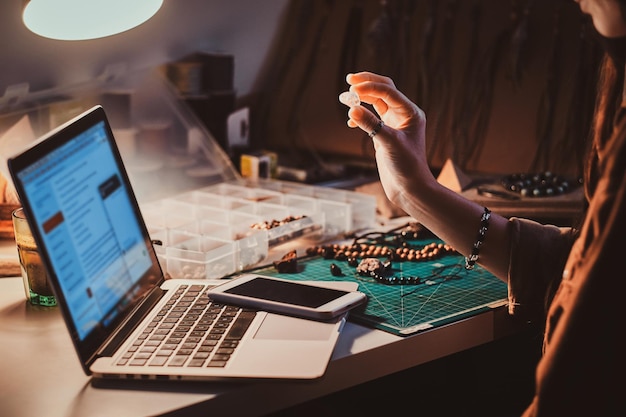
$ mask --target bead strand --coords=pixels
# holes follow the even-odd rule
[[[432,242],[420,248],[405,246],[394,248],[388,246],[360,243],[362,244],[343,245],[335,244],[309,247],[305,252],[309,255],[319,255],[327,259],[343,260],[386,257],[393,261],[409,261],[413,262],[430,261],[439,258],[448,254],[456,252],[449,244]]]

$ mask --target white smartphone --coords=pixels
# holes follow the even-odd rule
[[[322,284],[317,285],[255,274],[246,274],[209,289],[208,296],[215,301],[233,304],[262,310],[318,320],[330,320],[365,302],[367,298],[365,294],[359,291],[348,291],[326,287]]]

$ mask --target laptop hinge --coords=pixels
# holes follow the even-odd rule
[[[152,310],[155,304],[165,295],[166,291],[157,286],[147,294],[143,301],[138,304],[134,311],[129,314],[129,319],[122,323],[109,339],[104,343],[103,348],[96,352],[95,357],[110,356],[126,341],[128,336],[142,321]]]

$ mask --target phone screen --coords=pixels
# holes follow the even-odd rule
[[[325,304],[343,295],[347,294],[347,292],[339,290],[306,285],[283,281],[276,281],[259,277],[253,279],[235,287],[226,290],[223,292],[255,298],[259,298],[282,303],[299,305],[312,308],[316,308]]]

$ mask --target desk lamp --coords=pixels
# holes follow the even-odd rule
[[[143,23],[152,17],[162,6],[163,0],[26,0],[23,15],[23,20],[26,27],[33,32],[43,37],[59,40],[83,40],[100,38],[123,32],[133,28]]]

